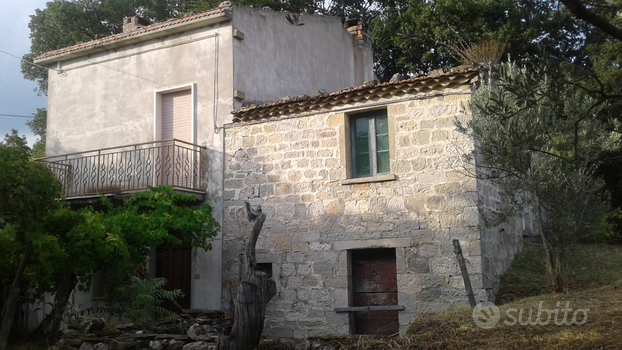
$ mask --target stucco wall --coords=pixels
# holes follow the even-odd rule
[[[466,305],[467,298],[451,241],[458,238],[469,262],[468,267],[478,300],[486,299],[481,276],[481,252],[478,225],[476,180],[463,174],[460,153],[472,149],[472,142],[455,131],[454,118],[470,118],[462,112],[462,104],[470,98],[470,88],[466,86],[427,94],[408,95],[348,106],[349,110],[340,110],[254,124],[235,124],[226,130],[226,152],[223,272],[224,281],[238,282],[241,273],[240,258],[250,227],[244,217],[242,206],[246,199],[253,205],[260,205],[268,217],[257,245],[259,262],[271,262],[279,294],[269,303],[265,333],[269,337],[301,338],[326,334],[347,334],[349,330],[348,313],[335,313],[334,308],[349,306],[347,250],[377,247],[396,248],[399,305],[406,307],[399,313],[400,329],[404,330],[416,316]],[[397,180],[344,185],[339,182],[347,177],[347,148],[344,143],[349,113],[386,103],[389,121],[391,144],[391,172]]]
[[[222,215],[222,134],[214,134],[214,113],[217,113],[217,126],[230,120],[230,112],[233,107],[233,91],[231,25],[226,22],[220,24],[143,42],[63,62],[62,67],[67,76],[50,74],[48,102],[47,156],[154,141],[156,91],[194,84],[196,97],[194,101],[196,126],[194,139],[189,141],[208,147],[208,187],[207,196],[214,207],[214,216],[220,222]],[[192,276],[192,307],[206,309],[220,309],[220,291],[217,287],[220,280],[221,241],[219,236],[212,242],[213,250],[207,253],[201,252],[193,259]],[[86,308],[91,305],[90,295],[85,295],[78,302]],[[214,91],[215,75],[219,87]]]
[[[320,88],[332,93],[348,87],[361,85],[363,81],[355,82],[355,44],[351,36],[344,28],[340,18],[305,14],[300,16],[300,22],[305,24],[301,26],[290,26],[285,18],[286,12],[276,12],[269,10],[260,10],[243,7],[234,7],[232,13],[233,27],[244,33],[244,40],[234,40],[234,65],[235,89],[242,91],[246,94],[245,104],[276,101],[286,96],[296,96],[306,94],[312,97]],[[371,55],[371,44],[365,44],[358,49],[367,56],[364,62],[368,80],[373,78],[373,62],[368,59]]]

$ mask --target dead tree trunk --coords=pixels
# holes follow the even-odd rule
[[[263,329],[266,307],[269,301],[276,293],[276,283],[263,272],[257,270],[257,264],[255,254],[256,243],[266,217],[262,212],[259,205],[255,211],[250,208],[250,204],[246,201],[245,206],[246,216],[253,226],[246,248],[245,257],[245,274],[239,285],[236,297],[225,296],[225,300],[230,299],[229,303],[233,303],[234,313],[233,325],[229,334],[221,337],[219,345],[219,350],[240,350],[255,349],[259,342]],[[231,305],[225,305],[225,309],[232,309]],[[231,293],[230,289],[226,292]]]

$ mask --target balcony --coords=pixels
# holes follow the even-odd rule
[[[93,198],[101,195],[123,195],[145,190],[150,186],[166,185],[171,186],[177,191],[197,195],[198,199],[202,200],[207,187],[206,162],[207,151],[205,147],[174,139],[150,142],[55,156],[37,159],[37,161],[45,163],[61,183],[67,199]]]

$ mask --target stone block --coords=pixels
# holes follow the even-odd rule
[[[413,133],[412,137],[412,141],[413,145],[424,145],[429,143],[430,141],[430,132],[427,130],[423,130]]]
[[[441,211],[445,209],[447,205],[447,201],[445,196],[441,195],[436,195],[438,196],[432,196],[428,198],[427,203],[427,208],[428,210],[437,211]]]
[[[310,293],[310,299],[319,303],[327,303],[332,301],[332,295],[333,295],[332,291],[324,289],[312,289]]]
[[[421,183],[426,184],[436,184],[445,183],[446,181],[446,173],[444,172],[433,172],[431,173],[422,173],[417,176],[417,180]]]
[[[467,192],[465,193],[456,193],[448,195],[448,207],[469,207],[477,205],[477,192]]]
[[[304,278],[300,276],[290,276],[287,280],[287,288],[289,289],[296,288],[300,288],[303,286],[303,282]]]
[[[276,186],[276,195],[279,196],[283,196],[288,195],[292,193],[292,188],[290,184],[279,184],[277,185]]]
[[[314,263],[313,264],[313,272],[315,275],[326,276],[324,277],[329,277],[334,275],[334,267],[332,263],[328,262],[316,262]]]
[[[305,262],[305,256],[303,253],[299,252],[294,252],[290,253],[287,253],[286,261],[290,263],[297,263],[297,264]]]
[[[436,257],[430,259],[430,271],[431,273],[451,275],[456,275],[460,273],[456,258],[454,257],[445,256],[443,257]]]
[[[387,209],[388,211],[399,212],[405,210],[405,206],[404,199],[403,197],[392,197],[388,199],[387,205]]]
[[[470,227],[474,227],[478,226],[479,222],[479,215],[477,207],[467,207],[463,210],[462,214],[464,226]]]
[[[334,201],[328,201],[325,205],[325,211],[327,215],[338,215],[342,213],[344,208],[343,209],[343,204],[341,201],[337,200],[332,200]]]
[[[435,257],[439,255],[439,250],[440,242],[419,242],[416,244],[417,250],[417,255],[423,257]]]
[[[444,130],[436,130],[432,132],[432,141],[435,142],[439,142],[448,141],[449,137],[449,132]]]
[[[419,302],[437,302],[441,300],[442,290],[443,289],[439,288],[435,287],[436,288],[425,288],[423,289],[419,292],[415,294],[416,296],[416,300]]]
[[[317,287],[321,287],[320,284],[320,280],[317,278],[313,276],[307,276],[303,278],[303,287],[310,288]]]
[[[281,235],[276,237],[275,244],[275,249],[278,251],[287,251],[291,250],[292,242],[291,244],[291,239],[289,235]]]
[[[243,147],[247,148],[250,147],[254,146],[255,140],[255,138],[251,136],[245,136],[247,137],[243,137],[243,141],[242,143]]]
[[[411,256],[409,256],[407,262],[408,260],[408,271],[414,273],[426,274],[430,272],[429,263],[429,259],[423,257]]]
[[[296,267],[294,264],[290,263],[283,263],[281,267],[281,275],[284,277],[292,276],[296,274]]]

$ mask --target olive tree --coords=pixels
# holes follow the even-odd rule
[[[491,183],[502,193],[506,205],[501,211],[493,212],[481,206],[480,210],[486,222],[493,224],[512,214],[528,209],[534,214],[536,229],[541,236],[546,254],[546,265],[550,283],[554,291],[560,291],[564,288],[562,259],[568,245],[595,232],[605,212],[606,198],[602,190],[603,182],[593,174],[599,164],[595,161],[603,151],[620,149],[620,141],[616,121],[605,118],[601,112],[611,100],[593,96],[563,69],[554,69],[552,65],[532,65],[525,67],[509,62],[492,68],[484,76],[471,101],[473,119],[466,123],[457,123],[459,131],[472,137],[476,146],[473,152],[465,155],[467,160],[475,165],[477,177]]]

